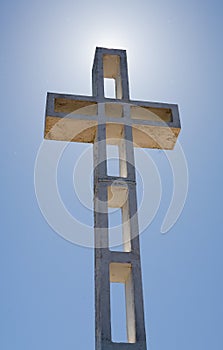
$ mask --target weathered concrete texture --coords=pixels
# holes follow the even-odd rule
[[[150,102],[130,101],[129,96],[129,89],[126,51],[120,50],[97,48],[95,54],[92,72],[93,96],[79,96],[48,93],[47,98],[45,125],[45,139],[93,143],[94,163],[94,208],[95,230],[95,326],[96,350],[146,350],[146,340],[144,316],[138,221],[137,209],[135,172],[133,147],[143,147],[167,149],[173,149],[180,130],[180,123],[177,105]],[[124,283],[125,287],[127,330],[127,343],[116,343],[112,341],[110,294],[110,283]],[[108,207],[121,208],[122,216],[123,251],[111,251],[109,245]],[[120,168],[120,176],[107,176],[107,159],[106,144],[115,144],[119,146]],[[115,79],[116,93],[116,99],[104,98],[104,78],[110,78]]]
[[[127,101],[104,98],[68,95],[60,95],[52,93],[48,93],[47,98],[47,104],[45,122],[45,139],[65,141],[94,143],[98,120],[98,105],[103,103],[104,113],[108,127],[109,138],[116,138],[120,136],[123,128],[123,124],[131,125],[133,129],[133,142],[136,147],[168,149],[173,149],[180,131],[179,115],[177,105],[137,101]],[[131,112],[126,114],[124,110],[128,104]]]

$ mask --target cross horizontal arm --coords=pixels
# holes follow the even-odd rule
[[[171,149],[174,147],[177,137],[180,131],[180,124],[178,106],[174,104],[170,104],[144,101],[131,101],[125,102],[121,100],[98,97],[48,93],[47,97],[45,123],[45,138],[53,140],[94,143],[96,128],[98,123],[106,123],[108,127],[108,138],[121,138],[122,130],[124,124],[133,126],[133,141],[135,147]],[[99,115],[99,104],[103,107],[103,113]]]

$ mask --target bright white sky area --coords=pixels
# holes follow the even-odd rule
[[[96,46],[127,49],[131,99],[175,103],[179,105],[182,128],[179,140],[188,163],[189,183],[188,196],[183,210],[175,225],[165,235],[159,232],[170,203],[175,180],[165,154],[157,150],[147,150],[148,165],[145,160],[140,165],[140,153],[135,152],[140,170],[138,176],[138,202],[143,196],[143,182],[148,183],[149,188],[146,199],[149,215],[154,195],[154,172],[156,167],[161,180],[162,189],[161,200],[153,219],[140,236],[146,328],[148,350],[206,350],[223,348],[223,291],[222,268],[223,264],[222,205],[222,119],[223,5],[217,0],[191,1],[162,0],[150,1],[74,1],[28,0],[13,1],[9,0],[1,3],[0,19],[1,52],[0,56],[1,136],[1,188],[0,282],[0,348],[6,350],[49,350],[94,349],[94,270],[93,249],[70,243],[53,230],[42,215],[36,199],[34,181],[35,161],[43,138],[46,91],[91,95],[91,70]],[[57,171],[58,189],[65,207],[78,221],[91,227],[93,237],[93,211],[81,203],[77,196],[82,196],[92,206],[92,183],[85,184],[78,172],[78,162],[83,152],[87,152],[91,160],[92,145],[72,144],[66,148],[59,162]],[[123,316],[120,312],[122,298],[116,297],[113,306],[113,320],[116,340],[123,340]],[[90,160],[79,165],[90,181],[92,169]],[[57,150],[56,142],[52,141],[50,148]],[[79,192],[75,194],[74,183]],[[48,203],[55,204],[50,197]]]

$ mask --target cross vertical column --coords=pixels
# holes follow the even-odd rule
[[[122,108],[123,120],[130,118],[129,93],[126,51],[120,50],[97,48],[93,68],[93,94],[98,98],[98,124],[94,144],[94,214],[95,236],[95,294],[96,350],[146,350],[146,342],[141,271],[137,206],[133,142],[132,137],[132,126],[120,123],[121,137],[115,140],[119,146],[120,168],[120,176],[108,176],[107,171],[107,164],[106,145],[109,141],[107,126],[109,122],[105,112],[107,100],[104,96],[104,78],[115,78],[116,90],[116,97]],[[126,310],[127,342],[117,343],[112,340],[110,294],[110,283],[124,283],[125,287]],[[122,227],[124,251],[111,251],[109,245],[108,206],[121,208],[122,214]],[[116,194],[122,191],[126,191],[126,199],[123,203]],[[112,187],[113,189],[114,200],[109,200],[109,194]]]

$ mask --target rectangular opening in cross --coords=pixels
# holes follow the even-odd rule
[[[123,232],[122,217],[122,213],[121,208],[114,208],[108,207],[108,225],[109,245],[109,250],[114,251],[124,251],[123,240]]]
[[[134,299],[134,293],[132,273],[132,265],[129,263],[110,263],[110,287],[111,309],[111,325],[112,341],[116,342],[135,343],[136,341],[135,320]]]
[[[111,176],[120,176],[119,155],[119,147],[120,146],[116,145],[107,144],[107,174]]]
[[[122,90],[121,72],[120,67],[120,56],[116,55],[105,55],[107,54],[103,55],[103,72],[104,80],[107,79],[114,79],[115,83],[115,96],[117,99],[121,99],[123,95]],[[107,87],[104,86],[105,93],[107,93]]]
[[[129,195],[128,186],[117,182],[110,186],[108,186],[108,192],[107,196],[108,200],[108,224],[109,246],[110,251],[118,251],[131,252],[131,221],[129,217]]]
[[[105,103],[105,115],[106,117],[115,118],[122,118],[123,116],[123,106],[119,103]]]
[[[167,108],[155,108],[142,106],[131,106],[130,112],[131,116],[132,119],[143,120],[153,121],[160,122],[172,122],[172,114],[171,109]]]
[[[72,113],[76,114],[93,116],[97,115],[97,104],[96,102],[70,99],[60,98],[55,98],[54,107],[54,111],[60,113],[65,113],[69,114]]]
[[[110,98],[115,99],[116,97],[116,83],[115,79],[111,78],[104,78],[104,95],[106,98]]]
[[[106,142],[107,148],[106,146],[107,154],[107,175],[126,178],[128,176],[127,172],[127,158],[126,141],[124,131],[124,126],[121,122],[116,123],[112,121],[106,123]]]
[[[111,283],[110,286],[111,309],[111,329],[112,341],[115,342],[122,342],[126,343],[128,342],[127,337],[126,326],[126,313],[125,292],[125,287],[124,283]]]

